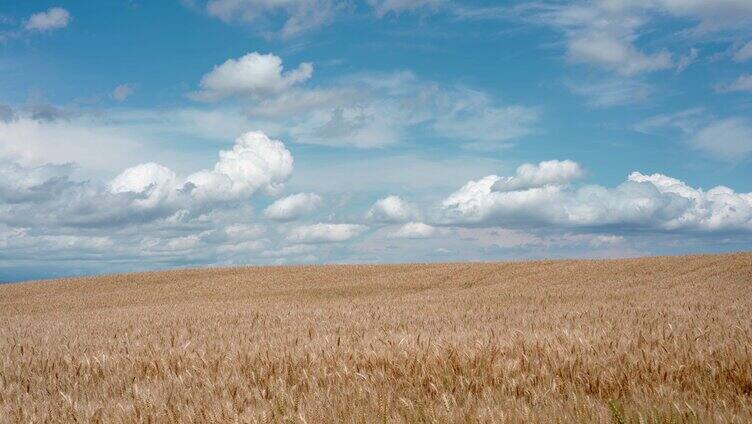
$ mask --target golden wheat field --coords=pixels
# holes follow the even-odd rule
[[[0,422],[440,422],[752,422],[752,253],[739,254],[612,260],[552,261],[506,263],[260,267],[187,270],[23,283],[0,286]]]

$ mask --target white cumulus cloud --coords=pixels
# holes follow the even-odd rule
[[[235,199],[248,196],[259,189],[268,194],[276,194],[290,177],[293,167],[293,157],[281,141],[271,139],[261,132],[248,132],[236,139],[232,150],[219,151],[219,159],[213,170],[202,170],[187,177],[186,182],[190,184],[193,194],[197,197],[208,199]]]
[[[269,206],[264,211],[264,216],[270,219],[280,221],[289,221],[294,220],[304,215],[312,212],[321,205],[321,197],[314,193],[298,193],[278,200]]]
[[[293,166],[293,157],[281,141],[269,139],[266,135],[260,132],[248,132],[237,138],[232,150],[220,151],[218,160],[212,170],[200,170],[180,180],[170,168],[154,163],[140,164],[125,170],[109,183],[109,189],[112,194],[130,193],[135,195],[131,203],[142,209],[150,209],[169,204],[173,207],[193,202],[205,203],[239,200],[248,198],[255,192],[260,190],[268,194],[276,194],[291,175]]]
[[[285,72],[283,68],[281,57],[271,54],[262,54],[253,52],[236,59],[229,59],[202,77],[200,84],[201,90],[192,95],[196,100],[215,101],[226,97],[238,95],[261,97],[280,93],[310,78],[313,73],[313,66],[309,63],[302,63],[295,69]]]
[[[538,226],[555,225],[569,227],[584,227],[635,228],[670,231],[680,230],[705,232],[727,230],[752,230],[752,193],[737,193],[726,187],[718,186],[707,191],[691,187],[679,180],[660,174],[645,175],[634,171],[626,181],[613,189],[595,185],[589,185],[574,189],[565,185],[566,179],[562,178],[561,183],[498,192],[494,187],[503,178],[493,174],[477,181],[471,181],[443,201],[442,205],[446,222],[485,226],[503,225],[522,226]]]
[[[153,208],[173,194],[175,190],[176,181],[177,177],[173,171],[166,167],[155,163],[145,163],[126,169],[111,181],[109,185],[111,192],[115,194],[132,192],[131,193],[142,195],[136,198],[133,202],[140,207],[147,208]]]
[[[417,210],[414,206],[404,201],[399,196],[391,195],[384,198],[377,200],[368,211],[366,218],[380,222],[403,222],[414,218],[418,215]]]
[[[584,173],[580,165],[576,162],[569,160],[560,161],[558,160],[542,161],[538,164],[524,164],[518,167],[514,176],[506,177],[502,177],[493,184],[493,189],[499,191],[509,191],[541,187],[548,185],[564,185],[575,179],[582,177]]]
[[[216,165],[185,177],[158,163],[149,162],[127,168],[106,183],[75,178],[78,168],[72,164],[27,165],[0,158],[0,242],[5,260],[21,264],[27,261],[61,260],[65,267],[96,269],[122,266],[121,271],[163,263],[245,263],[262,258],[261,251],[285,245],[284,234],[267,232],[264,226],[253,223],[253,195],[258,192],[278,192],[292,172],[292,157],[282,143],[256,131],[239,136],[232,150],[221,151]],[[326,235],[316,234],[315,229],[301,235],[308,240],[325,239]],[[334,240],[341,237],[342,227],[332,228]],[[355,234],[359,226],[348,229]]]

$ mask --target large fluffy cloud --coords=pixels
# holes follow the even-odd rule
[[[145,163],[129,168],[125,170],[110,182],[110,190],[113,194],[126,193],[133,193],[143,195],[133,200],[134,205],[140,208],[148,209],[156,206],[162,201],[175,194],[176,180],[176,176],[174,172],[167,167],[154,163]]]
[[[56,270],[72,268],[76,273],[92,270],[112,272],[181,264],[224,263],[248,263],[252,258],[263,259],[261,252],[279,243],[285,244],[284,240],[272,233],[270,240],[265,228],[254,224],[252,198],[258,193],[277,194],[292,173],[293,159],[283,143],[258,132],[248,132],[237,138],[232,149],[221,151],[214,167],[183,176],[159,163],[149,162],[127,168],[106,183],[76,178],[77,168],[73,165],[24,165],[14,161],[0,160],[0,248],[0,261],[22,267],[35,261],[54,260],[61,264]],[[0,267],[0,273],[8,270]]]
[[[568,186],[571,178],[563,173],[559,179],[543,178],[537,183],[515,188],[503,187],[496,189],[498,183],[506,180],[493,174],[477,181],[471,181],[443,201],[442,208],[446,222],[465,225],[490,226],[500,225],[527,226],[602,227],[626,229],[645,229],[665,231],[698,231],[702,232],[740,230],[752,230],[752,193],[737,193],[726,187],[719,186],[706,191],[688,186],[683,182],[660,174],[646,175],[634,171],[626,181],[613,189],[595,185],[587,185],[575,189]]]
[[[236,59],[229,59],[202,77],[200,84],[201,90],[193,95],[196,99],[211,101],[234,95],[243,95],[259,97],[280,93],[310,78],[313,72],[313,66],[309,63],[301,63],[297,68],[284,73],[281,58],[272,54],[262,54],[253,52]]]
[[[212,171],[200,171],[188,177],[187,181],[195,195],[211,198],[234,198],[247,196],[260,189],[267,194],[275,194],[279,192],[283,184],[291,176],[293,165],[293,157],[281,141],[271,139],[261,132],[249,132],[244,134],[236,140],[232,150],[226,151],[220,151],[218,161]]]
[[[220,151],[219,158],[213,169],[202,170],[182,178],[165,166],[155,163],[145,163],[128,168],[115,177],[105,187],[87,181],[77,182],[71,178],[73,167],[49,165],[26,167],[14,162],[3,163],[0,174],[5,177],[0,185],[0,198],[6,205],[0,212],[0,220],[32,222],[36,219],[41,223],[60,225],[117,225],[125,221],[146,222],[176,214],[176,220],[179,216],[204,213],[224,203],[243,201],[258,191],[275,195],[292,174],[293,158],[282,142],[270,139],[261,132],[249,132],[237,138],[232,150]]]

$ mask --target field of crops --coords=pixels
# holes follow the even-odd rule
[[[0,285],[0,422],[310,422],[752,422],[752,254],[740,254],[612,260],[415,265],[351,265],[201,269]]]

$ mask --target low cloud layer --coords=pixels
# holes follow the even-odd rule
[[[129,222],[143,223],[161,219],[194,216],[210,211],[218,205],[247,200],[257,191],[272,195],[278,193],[292,173],[293,161],[291,154],[280,141],[270,139],[261,132],[249,132],[238,138],[231,150],[220,151],[218,160],[212,169],[201,170],[182,178],[165,166],[155,163],[146,163],[127,168],[105,185],[74,180],[71,175],[73,168],[69,165],[49,165],[26,167],[10,161],[2,166],[3,183],[0,189],[5,206],[0,212],[0,217],[5,221],[26,225],[42,224],[69,226],[114,226]]]
[[[229,202],[248,198],[258,190],[271,195],[278,193],[291,174],[293,166],[293,157],[281,141],[269,139],[265,134],[258,132],[249,132],[236,139],[232,150],[219,151],[219,159],[212,170],[201,170],[189,175],[183,179],[178,179],[174,173],[166,167],[153,163],[144,164],[129,168],[113,179],[108,186],[113,194],[129,193],[137,196],[132,203],[137,206],[148,209],[168,204],[177,206],[188,200],[202,204],[217,202]]]
[[[524,165],[532,182],[518,187],[508,185],[515,177],[488,176],[476,181],[469,182],[442,202],[443,222],[457,225],[530,227],[550,225],[577,228],[608,228],[620,231],[639,230],[717,232],[743,230],[752,230],[752,193],[737,193],[728,187],[718,186],[707,191],[691,187],[679,180],[660,174],[645,175],[639,172],[632,172],[624,183],[612,188],[597,185],[571,186],[572,173],[551,172],[551,162],[543,162],[537,165]]]
[[[3,248],[0,257],[9,264],[20,266],[35,260],[55,260],[67,265],[84,267],[122,264],[128,269],[141,266],[149,268],[162,264],[243,263],[250,261],[313,260],[310,249],[293,247],[297,245],[335,244],[352,239],[367,229],[364,225],[323,222],[290,226],[284,223],[300,218],[316,209],[322,201],[316,193],[299,193],[282,198],[272,203],[261,216],[255,216],[253,204],[258,196],[279,196],[293,170],[293,157],[283,143],[260,132],[247,132],[236,139],[231,149],[221,150],[213,167],[182,175],[161,164],[149,162],[127,168],[104,183],[76,179],[76,165],[26,165],[6,160],[0,161],[0,244]]]
[[[615,188],[581,183],[587,174],[581,164],[567,159],[520,165],[510,176],[491,175],[471,181],[439,202],[410,202],[399,196],[380,197],[359,217],[340,213],[339,209],[358,206],[326,201],[315,193],[301,192],[278,198],[257,213],[258,198],[281,195],[293,167],[292,156],[283,143],[254,131],[239,136],[232,149],[221,150],[214,167],[183,175],[157,163],[145,163],[125,169],[106,183],[76,180],[74,164],[30,166],[4,161],[0,165],[0,257],[17,267],[40,260],[54,260],[72,267],[89,267],[120,264],[126,269],[185,264],[279,263],[341,260],[352,261],[426,259],[446,260],[518,251],[533,246],[555,252],[576,249],[610,255],[632,255],[633,235],[683,240],[711,237],[720,240],[747,240],[752,232],[752,193],[739,193],[722,185],[705,191],[664,175],[633,172]]]

